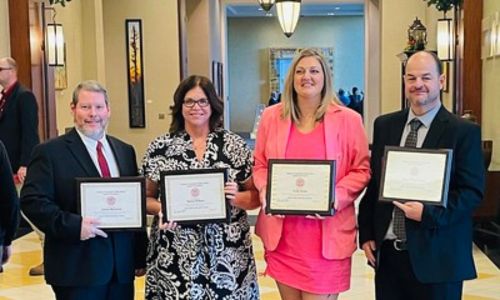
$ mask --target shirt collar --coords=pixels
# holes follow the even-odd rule
[[[15,82],[8,86],[3,88],[2,93],[4,94],[4,98],[8,98],[12,93],[13,90],[17,83],[17,81],[15,81]]]
[[[434,118],[437,114],[442,105],[440,101],[436,106],[427,112],[425,114],[420,116],[416,116],[413,112],[411,108],[409,110],[408,118],[406,122],[407,127],[412,119],[416,118],[419,119],[426,128],[429,128]]]
[[[108,144],[106,137],[106,133],[104,133],[102,138],[98,140],[95,140],[83,134],[79,129],[75,128],[78,134],[84,143],[84,144],[89,146],[93,149],[95,149],[97,146],[97,142],[100,141],[103,145],[105,148]]]

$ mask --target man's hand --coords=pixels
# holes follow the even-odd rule
[[[103,231],[97,227],[99,225],[99,221],[93,218],[89,217],[85,217],[82,219],[81,228],[80,239],[83,241],[91,238],[95,238],[96,236],[100,236],[104,238],[107,238],[107,234]]]
[[[374,253],[376,249],[375,242],[376,241],[370,240],[369,240],[362,245],[362,249],[364,250],[366,258],[371,266],[376,267],[376,259]]]
[[[3,247],[3,254],[1,258],[1,261],[0,266],[6,263],[7,263],[10,258],[12,254],[12,247],[11,245],[7,246],[1,246],[0,244],[0,247]]]
[[[393,204],[401,209],[405,214],[406,218],[416,221],[420,222],[422,219],[423,210],[424,206],[421,202],[413,201],[402,203],[393,200]]]
[[[22,166],[18,169],[17,174],[17,176],[21,184],[23,184],[26,176],[27,168],[28,167],[24,167]]]

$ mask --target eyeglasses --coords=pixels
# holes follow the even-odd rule
[[[189,108],[193,108],[197,103],[200,107],[205,107],[209,105],[210,104],[208,99],[204,98],[202,98],[198,100],[188,98],[184,100],[183,105]]]
[[[6,70],[10,70],[13,68],[9,67],[0,67],[0,72]]]

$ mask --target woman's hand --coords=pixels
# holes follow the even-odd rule
[[[265,210],[266,204],[266,195],[267,187],[262,188],[259,192],[259,197],[261,205],[262,210]]]
[[[229,181],[225,183],[224,191],[226,199],[234,206],[238,206],[235,203],[236,195],[238,191],[238,184],[235,182]]]
[[[177,223],[173,221],[169,221],[168,223],[164,223],[163,220],[163,215],[161,211],[158,214],[158,219],[159,217],[158,224],[158,228],[162,230],[173,230],[177,227]]]

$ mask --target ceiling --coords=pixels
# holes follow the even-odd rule
[[[303,0],[301,7],[301,16],[351,16],[355,15],[358,16],[364,14],[364,8],[363,1],[356,0],[346,1],[312,1]],[[257,0],[251,1],[228,1],[226,8],[228,17],[233,18],[256,17],[275,16],[277,12],[274,5],[268,14],[263,10],[260,7]]]

